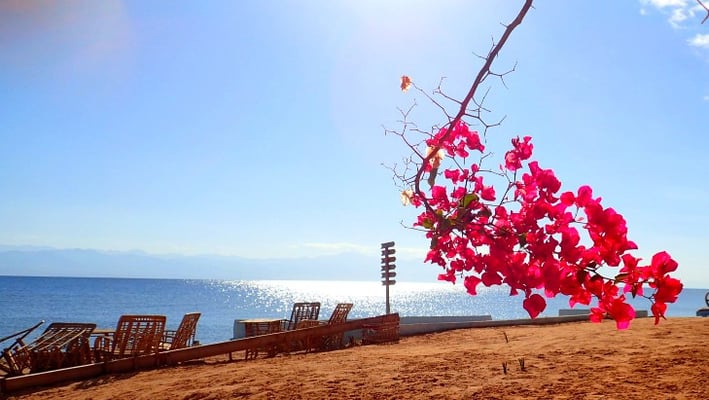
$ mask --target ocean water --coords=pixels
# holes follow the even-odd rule
[[[166,314],[168,328],[175,329],[185,313],[195,311],[202,313],[197,330],[197,338],[202,343],[212,343],[232,339],[234,319],[257,318],[288,318],[294,301],[318,301],[322,303],[320,319],[327,319],[338,302],[355,303],[349,317],[356,318],[385,314],[385,289],[380,282],[340,281],[232,281],[210,280],[30,277],[0,276],[0,338],[29,327],[42,320],[47,322],[34,332],[39,334],[50,322],[94,322],[101,328],[113,328],[121,314]],[[436,316],[491,315],[493,319],[529,318],[522,307],[522,296],[508,296],[508,290],[501,287],[481,288],[477,296],[468,295],[462,286],[441,282],[421,283],[397,282],[390,290],[391,311],[404,316]],[[704,297],[707,289],[684,289],[677,303],[668,306],[667,316],[695,316],[696,310],[705,306]],[[547,300],[548,305],[542,316],[557,316],[559,308],[569,308],[567,298],[559,297]],[[645,299],[633,299],[632,304],[639,310],[649,310],[650,303]]]

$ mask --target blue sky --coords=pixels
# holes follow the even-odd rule
[[[424,124],[443,123],[442,115],[417,92],[399,92],[399,77],[406,73],[422,88],[433,91],[442,76],[447,94],[460,98],[468,89],[484,55],[522,2],[472,1],[213,1],[209,2],[81,1],[50,2],[13,0],[0,4],[0,244],[143,251],[154,253],[239,255],[245,257],[300,257],[351,251],[377,255],[379,243],[395,239],[399,255],[422,259],[427,244],[421,235],[400,226],[414,218],[415,210],[402,207],[391,173],[381,165],[397,163],[408,151],[396,137],[384,135],[383,127],[397,128],[398,108],[418,103],[413,119]],[[706,183],[709,118],[709,23],[700,24],[705,13],[694,0],[615,1],[605,0],[591,6],[583,2],[539,2],[515,32],[496,65],[499,72],[517,66],[504,85],[493,84],[488,101],[492,119],[507,116],[502,126],[488,133],[491,141],[507,142],[513,135],[533,135],[536,157],[542,166],[554,169],[568,191],[587,183],[609,205],[623,214],[643,257],[666,249],[681,263],[677,275],[691,287],[709,287],[705,248],[709,240],[709,190]]]

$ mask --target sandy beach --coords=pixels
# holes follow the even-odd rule
[[[6,399],[84,399],[88,400],[131,399],[442,399],[685,399],[699,400],[709,399],[709,318],[672,318],[654,326],[651,318],[634,321],[629,330],[617,331],[612,321],[596,324],[585,322],[543,326],[522,326],[498,328],[465,329],[404,338],[395,344],[360,346],[324,353],[295,354],[245,361],[242,354],[235,354],[236,361],[229,362],[226,356],[192,362],[182,366],[117,375],[107,375],[95,379],[8,395]],[[503,363],[507,363],[507,373],[503,373]]]

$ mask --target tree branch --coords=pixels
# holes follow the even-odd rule
[[[705,17],[702,21],[701,24],[704,24],[709,18],[709,9],[702,1],[698,0],[696,1],[707,11],[707,15]]]
[[[469,103],[472,101],[480,85],[487,76],[491,74],[490,69],[493,62],[501,50],[516,27],[520,25],[532,5],[533,0],[526,0],[515,19],[507,26],[499,42],[494,44],[487,57],[484,58],[485,62],[479,71],[465,98],[460,103],[460,107],[455,117],[446,125],[448,128],[446,135],[450,135],[455,127],[466,114]],[[439,144],[425,157],[416,174],[415,181],[415,193],[421,198],[426,210],[433,214],[433,210],[420,188],[420,183],[425,171],[425,167],[438,152],[442,148]]]

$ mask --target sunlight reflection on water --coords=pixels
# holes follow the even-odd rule
[[[322,305],[322,316],[325,317],[339,302],[350,302],[356,304],[351,313],[351,317],[361,317],[381,314],[385,312],[385,288],[379,282],[337,281],[222,281],[215,284],[225,285],[223,289],[239,296],[240,304],[236,305],[243,317],[288,317],[293,303],[301,301],[319,301]],[[472,297],[465,293],[462,287],[444,283],[398,283],[390,287],[390,300],[392,311],[405,315],[470,315],[493,314],[499,318],[525,317],[514,308],[521,303],[521,299],[508,297],[503,289],[482,288],[478,297]]]

